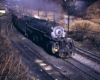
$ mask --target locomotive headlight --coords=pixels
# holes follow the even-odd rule
[[[59,46],[56,46],[53,48],[54,52],[58,52],[59,50]]]
[[[56,42],[54,45],[53,43],[52,51],[54,54],[59,51],[59,46]]]
[[[55,52],[58,52],[59,48],[59,46],[55,46],[54,49]]]

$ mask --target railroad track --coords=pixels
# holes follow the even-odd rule
[[[84,64],[73,58],[68,59],[64,60],[66,64],[67,63],[68,63],[74,66],[74,69],[75,67],[78,71],[79,69],[79,73],[82,74],[88,78],[91,78],[88,80],[99,80],[100,78],[100,72],[97,71],[92,68],[91,68],[88,66]]]
[[[7,16],[3,16],[1,17],[0,18],[2,20],[4,19],[7,18]]]
[[[87,58],[88,59],[89,59],[99,64],[100,66],[100,54],[97,54],[84,49],[76,46],[75,47],[79,55],[81,55]],[[100,23],[90,20],[88,20],[95,23],[100,24]],[[98,31],[97,33],[99,33]]]
[[[75,46],[76,50],[77,50],[77,54],[81,55],[87,58],[88,59],[89,59],[99,64],[100,64],[100,55],[99,55],[95,53],[93,53],[89,51],[83,49]]]
[[[84,80],[85,77],[82,77],[81,75],[79,75],[80,77],[77,77],[75,75],[69,75],[70,73],[75,73],[76,74],[76,71],[71,68],[70,67],[71,71],[70,72],[68,71],[67,70],[65,71],[64,70],[62,71],[60,69],[58,69],[59,66],[56,66],[54,65],[60,72],[67,76],[70,77],[71,80],[80,80],[80,78],[84,78],[82,80]],[[20,35],[20,33],[15,29],[15,27],[13,27],[13,29],[16,35],[18,35],[19,34],[20,36],[19,37],[21,40],[24,39],[23,36]],[[68,66],[71,67],[71,66],[68,65],[63,65],[66,66],[66,69]],[[25,42],[28,42],[29,45],[29,42],[24,40],[23,40],[25,44]],[[43,57],[43,56],[41,56],[41,54],[39,56]],[[30,49],[32,50],[30,46]],[[29,46],[26,44],[29,47]],[[16,31],[17,31],[17,32]],[[68,68],[69,69],[69,68]],[[72,70],[73,70],[73,71]],[[78,73],[78,72],[77,72]],[[68,73],[69,73],[69,74]]]
[[[70,80],[70,79],[59,71],[52,65],[49,63],[39,55],[36,53],[21,41],[18,37],[14,32],[12,28],[12,27],[9,26],[9,28],[7,28],[7,34],[10,34],[8,35],[11,40],[13,43],[14,44],[18,47],[19,51],[22,51],[23,55],[24,55],[31,59],[36,65],[40,66],[41,70],[43,70],[44,73],[47,73],[50,78],[56,80]]]
[[[73,69],[73,65],[72,64],[66,63],[66,65],[63,65],[67,67],[71,67],[71,70],[73,70],[73,73],[76,73],[76,72],[79,73],[80,76],[77,77],[75,77],[75,75],[72,76],[72,75],[70,75],[68,77],[70,77],[71,80],[76,80],[77,79],[77,80],[80,80],[80,78],[83,78],[82,80],[84,80],[84,78],[86,78],[85,80],[87,79],[89,80],[90,78],[91,80],[99,80],[96,78],[83,71],[80,71],[80,69],[76,70],[76,67],[74,66],[74,69]],[[20,33],[16,32],[16,29],[13,27],[13,30],[15,30],[14,32],[15,32],[16,35],[18,35]],[[65,71],[63,72],[63,71],[61,71],[62,73],[66,75],[68,73],[68,71]],[[23,39],[22,36],[20,36],[20,39]],[[32,50],[31,47],[30,48]],[[41,56],[42,58],[43,56]],[[79,72],[81,72],[79,73]],[[80,74],[81,73],[81,75]],[[26,42],[27,42],[27,41]],[[28,45],[27,45],[28,46]],[[40,56],[40,55],[39,55]],[[60,69],[59,69],[60,70]],[[89,76],[89,77],[88,76]],[[88,77],[88,78],[87,77]]]
[[[0,16],[1,21],[2,20],[8,18],[8,16],[11,16],[11,12],[10,12],[2,16]]]
[[[36,75],[37,73],[36,71],[39,69],[40,71],[37,72],[40,73],[39,75],[42,76],[41,73],[42,73],[42,70],[40,68],[38,68],[38,66],[36,66],[36,64],[33,63],[33,64],[31,64],[33,66],[36,67],[34,69],[32,68]],[[18,49],[17,45],[15,45],[15,43],[12,41],[11,45],[13,46],[14,48],[16,48],[17,53],[19,51],[21,53],[21,56],[23,52],[20,49]],[[7,29],[6,30],[5,33],[2,34],[6,36],[5,38],[8,38],[11,39],[9,34],[8,34]],[[8,22],[2,29],[4,29],[5,30],[5,27],[7,27],[8,28],[9,25],[11,24],[11,22]],[[45,78],[40,78],[44,80],[47,80]],[[30,61],[30,58],[27,57],[27,59]],[[48,80],[51,80],[51,79],[47,78]],[[34,74],[32,79],[34,78]],[[11,76],[10,77],[8,77],[8,80]],[[44,74],[44,75],[46,75]],[[21,52],[22,52],[22,53]],[[26,61],[26,60],[25,60]],[[18,63],[19,64],[19,63]],[[35,65],[35,66],[34,66]],[[29,66],[28,66],[29,67]],[[29,72],[30,73],[30,72]],[[13,77],[13,76],[12,76]],[[36,76],[35,76],[36,77]]]
[[[96,80],[98,80],[98,75],[97,75],[94,73],[95,71],[93,72],[93,70],[89,71],[93,73],[92,74],[89,74],[89,72],[87,72],[78,67],[77,67],[79,70],[81,74],[82,74],[89,79]],[[23,43],[25,46],[29,48],[30,51],[31,49]],[[94,76],[95,74],[96,76],[97,77]],[[41,59],[40,62],[41,64]],[[83,68],[85,69],[84,66]],[[12,31],[13,31],[13,30],[12,29]],[[89,68],[88,67],[88,69],[89,69]],[[96,72],[96,73],[97,73],[98,72]]]
[[[23,56],[23,53],[26,57],[27,55],[27,58],[31,59],[34,63],[35,61],[35,65],[36,64],[40,66],[41,71],[42,70],[47,73],[49,72],[50,74],[47,75],[51,76],[52,79],[64,80],[68,80],[66,79],[70,80],[69,79],[68,76],[65,76],[66,78],[62,78],[61,76],[59,77],[56,76],[60,76],[58,75],[54,76],[56,74],[53,74],[50,73],[50,69],[49,71],[45,71],[45,69],[42,65],[41,67],[40,64],[41,66],[43,62],[43,65],[46,64],[47,67],[48,66],[49,66],[50,67],[48,68],[53,68],[51,67],[50,66],[49,64],[47,65],[47,63],[45,63],[45,62],[44,59],[40,59],[39,57],[39,60],[36,56],[34,57],[34,55],[30,53],[35,53],[35,52],[20,40],[16,39],[18,40],[14,39],[15,38],[13,37],[18,37],[14,32],[12,28],[9,28],[9,32],[7,29],[7,33],[9,33],[9,37],[11,40],[14,46],[15,44],[16,46],[16,50],[17,48],[19,53],[20,51]],[[99,80],[100,76],[99,78],[99,73],[96,71],[92,69],[87,66],[86,67],[83,63],[83,65],[76,60],[74,59],[70,59],[66,61],[68,66],[68,63],[70,65],[74,65],[70,67],[74,67],[76,69],[77,67],[77,71],[79,71],[82,75],[88,79],[95,80]],[[74,66],[76,65],[81,65],[79,66]],[[52,73],[54,69],[55,71],[55,67],[52,71]],[[42,57],[40,55],[37,56]],[[13,39],[11,38],[12,36],[13,38]],[[20,48],[21,45],[22,48]],[[33,58],[35,58],[34,61]],[[60,71],[57,72],[60,73]],[[64,76],[63,74],[61,73],[63,76]],[[53,78],[52,77],[52,75],[53,75]],[[15,34],[12,34],[13,33]]]

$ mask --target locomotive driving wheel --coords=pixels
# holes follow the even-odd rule
[[[59,47],[59,46],[54,43],[53,45],[52,43],[52,52],[54,55],[57,51],[58,53]]]

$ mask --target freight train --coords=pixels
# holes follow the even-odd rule
[[[22,32],[35,43],[43,46],[46,51],[47,49],[47,52],[51,53],[58,56],[58,57],[65,58],[70,57],[74,54],[74,50],[75,50],[73,41],[70,37],[69,39],[67,33],[64,28],[54,21],[51,21],[37,18],[26,16],[24,16],[18,13],[13,13],[12,16],[12,21],[15,27]]]

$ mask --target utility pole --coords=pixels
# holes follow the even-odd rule
[[[1,16],[0,18],[0,37],[1,35]]]
[[[69,38],[69,31],[70,21],[70,17],[69,12],[70,8],[69,10],[70,1],[67,2],[67,0],[64,0],[63,3],[63,5],[65,9],[66,12],[67,10],[67,14],[68,18],[67,16],[68,26],[67,27],[68,31],[67,32]]]
[[[68,35],[69,37],[69,32],[70,20],[69,9],[68,10]]]

